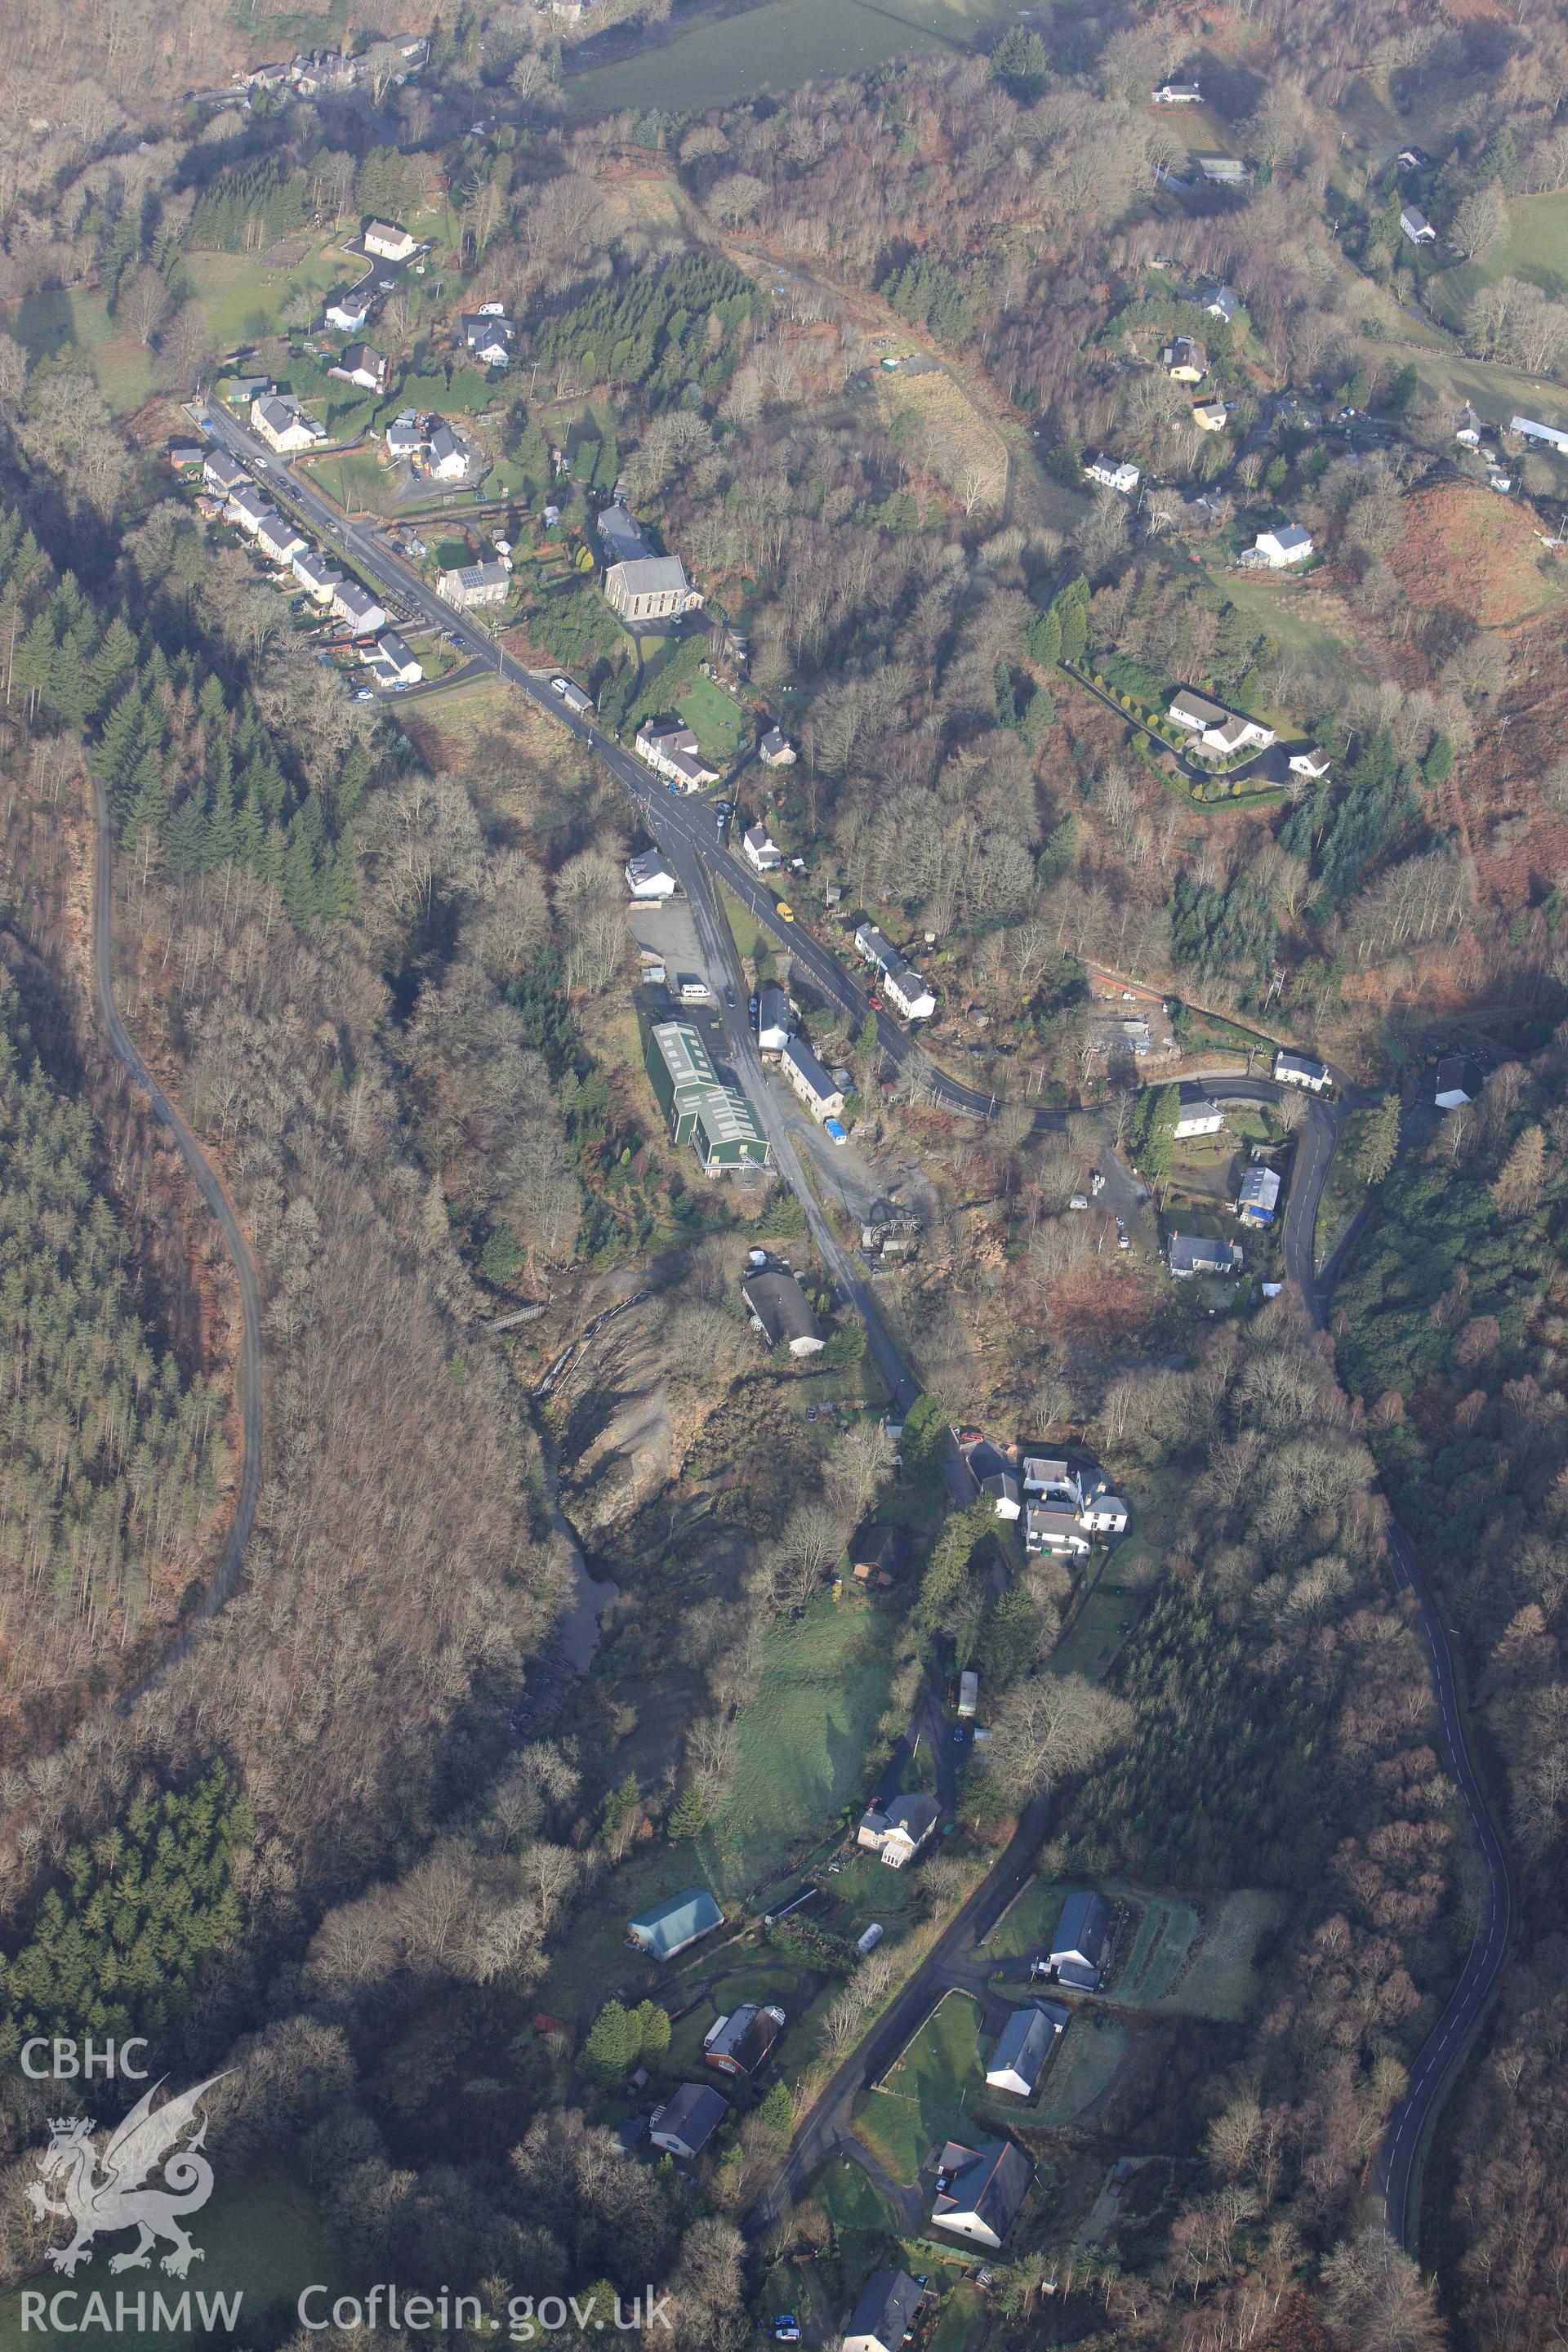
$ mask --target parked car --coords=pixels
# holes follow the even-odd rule
[[[836,1145],[842,1145],[847,1142],[847,1131],[839,1120],[834,1118],[829,1118],[824,1120],[824,1130]]]

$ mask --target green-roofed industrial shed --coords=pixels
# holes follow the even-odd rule
[[[723,1916],[714,1897],[707,1890],[689,1889],[628,1923],[628,1940],[662,1960],[670,1958],[721,1924]]]
[[[747,1162],[765,1168],[771,1160],[771,1145],[754,1107],[737,1087],[721,1083],[700,1034],[690,1024],[671,1022],[651,1026],[645,1039],[645,1067],[675,1143],[691,1142],[706,1172],[712,1175]]]
[[[740,1090],[724,1087],[708,1097],[697,1109],[690,1139],[706,1172],[747,1162],[765,1168],[770,1162],[771,1146],[753,1107]]]
[[[679,1144],[690,1139],[699,1111],[706,1102],[721,1092],[720,1083],[700,1034],[689,1024],[671,1022],[653,1026],[647,1034],[644,1063],[673,1140]]]

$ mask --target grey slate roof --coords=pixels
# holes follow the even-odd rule
[[[877,2270],[868,2276],[844,2331],[847,2342],[857,2345],[862,2341],[882,2347],[882,2352],[897,2352],[910,2327],[923,2292],[914,2279],[901,2270]]]
[[[650,2129],[656,2138],[664,2136],[678,2137],[693,2154],[698,2153],[729,2114],[728,2103],[710,2085],[684,2084],[652,2117]]]

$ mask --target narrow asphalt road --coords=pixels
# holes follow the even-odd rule
[[[114,1000],[112,982],[112,834],[104,787],[94,778],[93,788],[98,836],[93,909],[93,946],[96,994],[100,1016],[112,1052],[148,1097],[158,1118],[172,1133],[190,1173],[221,1232],[236,1274],[242,1312],[242,1335],[238,1373],[242,1458],[233,1520],[217,1568],[194,1614],[196,1622],[214,1616],[233,1594],[254,1522],[259,1488],[263,1437],[263,1392],[258,1282],[250,1247],[222,1185],[183,1117],[154,1077],[128,1034]],[[184,1636],[130,1696],[133,1698],[148,1688],[184,1648]]]
[[[569,711],[549,688],[465,615],[446,605],[381,531],[358,526],[216,404],[207,412],[215,437],[312,522],[326,542],[486,663],[596,753],[631,793],[649,832],[688,889],[705,944],[740,982],[739,962],[711,887],[716,876],[797,961],[824,995],[859,1026],[870,1010],[867,994],[835,956],[800,926],[782,919],[773,893],[720,842],[710,806],[671,795],[644,765],[591,722]],[[1468,1958],[1450,2000],[1414,2065],[1407,2092],[1391,2118],[1376,2166],[1389,2232],[1405,2243],[1414,2166],[1426,2126],[1451,2069],[1490,1998],[1506,1951],[1512,1904],[1505,1856],[1470,1761],[1447,1634],[1409,1541],[1390,1512],[1390,1553],[1396,1584],[1413,1596],[1415,1629],[1427,1656],[1452,1769],[1488,1874],[1489,1891]],[[1012,1876],[1021,1885],[1049,1811],[1030,1807],[998,1868],[966,1906],[867,2044],[841,2067],[803,2126],[783,2178],[789,2195],[833,2145],[865,2073],[900,2020],[918,2017],[942,1979],[942,1957],[975,1909]],[[1320,1328],[1326,1309],[1312,1262],[1317,1208],[1334,1150],[1345,1088],[1337,1101],[1309,1099],[1281,1233],[1286,1273]],[[800,1198],[812,1232],[844,1295],[863,1318],[870,1350],[896,1402],[908,1404],[917,1388],[887,1333],[868,1288],[836,1238],[802,1171],[792,1139],[774,1117],[768,1121],[780,1168]],[[952,1079],[932,1064],[917,1042],[883,1013],[877,1015],[879,1042],[896,1068],[916,1069],[931,1101],[961,1115],[984,1119],[994,1113],[999,1097]],[[724,1029],[766,1119],[766,1089],[753,1067],[749,1024],[731,1014]],[[1280,1090],[1272,1080],[1226,1078],[1223,1091],[1238,1098],[1276,1099]],[[1037,1110],[1037,1129],[1060,1126],[1061,1112]],[[1021,1863],[1014,1860],[1037,1810],[1040,1820]],[[960,1465],[946,1465],[956,1496]]]
[[[947,1985],[951,1972],[969,1957],[1026,1883],[1050,1820],[1051,1800],[1048,1796],[1034,1799],[1022,1811],[1015,1835],[989,1875],[967,1900],[915,1974],[868,2035],[838,2066],[804,2119],[784,2165],[748,2218],[747,2228],[753,2236],[765,2231],[803,2192],[818,2168],[849,2139],[851,2118],[857,2101],[887,2072]]]
[[[1390,1507],[1386,1522],[1390,1574],[1395,1591],[1410,1595],[1414,1629],[1424,1651],[1441,1720],[1447,1757],[1488,1880],[1468,1955],[1448,2000],[1412,2066],[1405,2094],[1391,2114],[1373,2168],[1389,2234],[1414,2251],[1420,2214],[1410,2210],[1417,2164],[1429,2120],[1490,1999],[1502,1967],[1511,1929],[1512,1898],[1507,1856],[1469,1755],[1464,1713],[1447,1632],[1413,1546]],[[1324,1326],[1333,1286],[1349,1256],[1361,1220],[1336,1249],[1319,1279],[1313,1266],[1313,1248],[1317,1206],[1337,1139],[1340,1105],[1313,1100],[1300,1135],[1283,1234],[1286,1270],[1318,1328]]]

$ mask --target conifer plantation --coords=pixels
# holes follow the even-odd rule
[[[140,1317],[132,1243],[103,1185],[95,1121],[89,1105],[68,1098],[39,1061],[11,984],[0,985],[0,1387],[6,1440],[0,1460],[0,1612],[10,1705],[25,1706],[43,1654],[88,1654],[131,1636],[155,1590],[177,1592],[197,1566],[201,1538],[218,1499],[226,1465],[221,1398],[206,1378],[189,1379]]]

